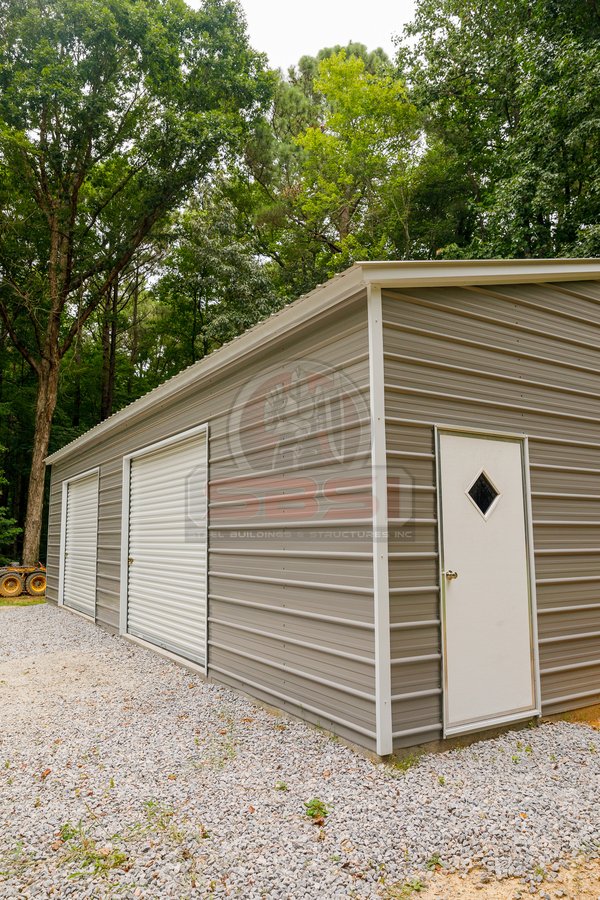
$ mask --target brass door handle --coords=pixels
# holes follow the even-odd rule
[[[447,580],[452,580],[458,578],[458,573],[452,570],[448,570],[443,573],[444,574]]]
[[[133,564],[134,560],[132,557],[129,557],[128,560],[128,564],[131,565]]]

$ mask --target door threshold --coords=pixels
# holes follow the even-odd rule
[[[120,637],[143,648],[148,650],[193,672],[201,675],[206,679],[208,675],[206,666],[187,659],[187,658],[175,653],[149,641],[126,632],[120,634]]]
[[[95,617],[81,611],[65,603],[60,603],[58,608],[62,608],[67,611],[82,618],[91,623],[96,624]]]
[[[541,713],[540,709],[534,708],[517,715],[513,714],[462,725],[444,727],[444,737],[450,737],[464,735],[479,731],[484,731],[495,728],[518,723],[528,719],[539,717]]]

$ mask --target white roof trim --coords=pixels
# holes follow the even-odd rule
[[[600,259],[528,260],[428,261],[360,262],[261,322],[210,355],[184,370],[46,458],[46,464],[55,463],[99,441],[111,432],[118,432],[151,409],[183,392],[192,385],[200,382],[253,354],[279,336],[293,330],[351,299],[370,284],[385,288],[402,288],[451,285],[495,284],[600,279]]]
[[[469,260],[374,262],[369,261],[357,263],[363,270],[367,283],[376,283],[383,288],[405,288],[417,286],[434,286],[456,284],[493,284],[595,279],[600,279],[600,259],[583,259],[574,258],[542,260],[527,259],[511,260]]]

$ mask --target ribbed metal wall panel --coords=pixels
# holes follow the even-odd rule
[[[129,567],[127,598],[127,632],[169,650],[201,665],[206,662],[207,576],[207,434],[204,430],[199,434],[130,460],[129,467],[128,545]]]
[[[133,421],[95,447],[53,465],[52,482],[59,494],[62,480],[97,463],[101,467],[97,607],[98,622],[112,631],[118,627],[120,576],[119,560],[122,459],[129,453],[207,421],[209,427],[210,526],[209,531],[209,676],[330,729],[373,750],[375,746],[374,659],[369,374],[366,298],[364,292],[339,311],[311,324],[259,354],[198,389],[191,389],[140,421]],[[329,408],[317,398],[314,415],[321,416],[322,426],[277,442],[255,415],[268,394],[269,384],[248,401],[247,384],[260,381],[271,367],[294,367],[294,361],[309,361],[317,369],[340,373],[357,414],[348,418],[339,407]],[[300,401],[287,421],[301,423],[313,401]],[[231,438],[231,420],[242,405],[245,413],[234,442]],[[54,552],[54,530],[49,534],[49,560]],[[243,446],[244,465],[235,457]],[[53,590],[53,575],[49,572],[49,595]],[[53,498],[52,514],[56,523],[57,507]]]
[[[390,597],[392,660],[393,720],[396,747],[441,737],[441,663],[439,633],[439,588],[437,576],[437,526],[435,508],[428,500],[435,497],[434,423],[524,433],[529,437],[543,712],[550,713],[591,703],[600,698],[600,386],[600,286],[597,282],[387,291],[384,295],[384,331],[389,497],[396,510],[390,521],[390,581],[397,591]]]
[[[68,483],[66,489],[66,518],[64,551],[63,604],[93,618],[95,613],[98,517],[98,472]]]

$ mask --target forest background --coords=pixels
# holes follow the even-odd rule
[[[419,0],[413,21],[397,37],[395,58],[359,43],[326,48],[284,72],[269,70],[265,56],[250,46],[241,6],[231,0],[207,0],[195,11],[180,0],[0,0],[0,471],[0,558],[34,562],[44,552],[45,456],[356,260],[600,256],[600,2],[594,0]]]

